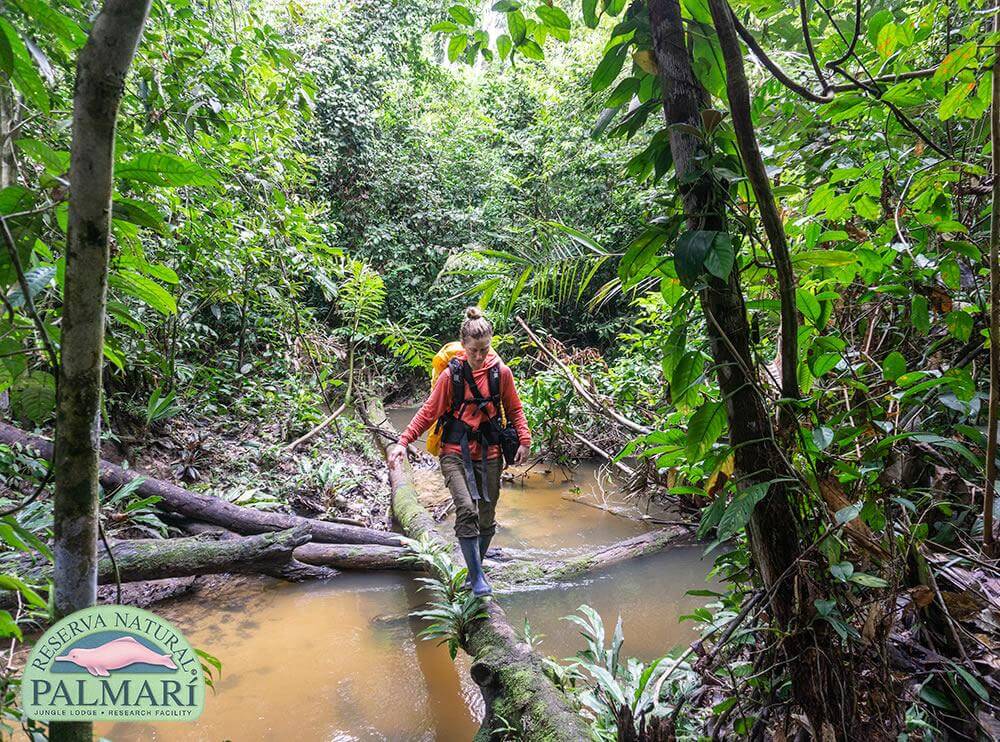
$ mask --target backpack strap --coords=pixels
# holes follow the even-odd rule
[[[450,371],[452,386],[452,400],[450,414],[452,416],[460,416],[461,410],[465,403],[465,379],[463,373],[465,362],[454,356],[449,362],[448,367]]]
[[[500,383],[502,366],[502,362],[499,362],[489,369],[488,376],[489,393],[493,404],[498,416],[501,420],[501,426],[506,426],[506,414],[501,402],[501,396]]]

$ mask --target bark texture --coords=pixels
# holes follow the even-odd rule
[[[797,376],[798,360],[798,314],[796,306],[795,281],[785,231],[775,203],[770,180],[761,154],[752,119],[750,93],[745,73],[743,57],[732,19],[732,13],[727,0],[709,0],[709,5],[718,36],[726,69],[726,87],[734,130],[745,173],[755,196],[763,226],[769,243],[777,274],[781,316],[780,348],[782,397],[796,400],[800,395]]]
[[[97,590],[98,474],[100,426],[99,410],[101,390],[115,132],[118,109],[127,74],[135,54],[150,7],[150,0],[106,0],[78,57],[74,96],[70,174],[70,195],[61,334],[61,361],[57,379],[56,438],[54,460],[54,606],[57,619],[95,603]],[[88,722],[52,723],[49,737],[54,741],[91,739],[92,725]]]
[[[362,527],[316,520],[293,515],[262,511],[242,507],[212,496],[194,493],[166,481],[146,477],[136,491],[143,496],[157,496],[161,498],[156,504],[157,509],[182,515],[190,519],[214,524],[243,535],[250,535],[299,527],[305,528],[314,542],[326,543],[354,543],[399,546],[398,538],[390,533]],[[19,444],[36,452],[41,458],[52,458],[52,443],[4,423],[0,423],[0,443]],[[99,471],[100,483],[108,490],[114,490],[144,474],[101,460]]]
[[[184,538],[123,540],[110,543],[122,583],[221,573],[264,574],[294,581],[331,577],[337,574],[335,570],[305,564],[297,560],[295,550],[308,543],[310,536],[303,528],[281,531],[245,537],[226,538],[220,533],[208,533]],[[115,575],[111,559],[104,554],[98,561],[98,582],[102,585],[115,583]],[[35,579],[48,577],[47,572],[27,570],[26,575]]]
[[[794,474],[775,442],[772,426],[758,388],[751,355],[750,331],[739,278],[738,261],[725,281],[711,275],[700,296],[719,384],[726,407],[730,442],[735,450],[735,464],[743,488],[770,481],[768,494],[756,505],[747,528],[753,562],[765,586],[771,590],[770,608],[772,620],[787,634],[782,648],[790,663],[793,696],[816,731],[824,740],[833,734],[850,736],[852,717],[845,700],[851,697],[849,673],[838,673],[835,650],[821,626],[811,627],[812,595],[801,587],[796,569],[806,569],[797,562],[801,551],[799,522],[795,510]],[[723,206],[712,177],[701,169],[702,143],[691,131],[674,124],[701,127],[701,110],[707,106],[707,95],[695,77],[686,44],[680,7],[677,0],[651,0],[649,7],[655,57],[660,73],[665,116],[670,129],[670,143],[688,229],[726,231]]]

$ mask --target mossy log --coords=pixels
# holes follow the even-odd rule
[[[573,579],[587,572],[602,569],[638,557],[655,553],[674,546],[695,543],[694,533],[691,527],[675,525],[636,536],[566,560],[539,560],[515,559],[490,565],[486,571],[495,586],[508,587]]]
[[[213,496],[195,493],[168,482],[144,475],[132,469],[127,470],[101,459],[99,472],[101,485],[107,490],[114,490],[139,477],[146,476],[136,491],[144,497],[155,496],[160,498],[156,505],[157,509],[176,513],[192,519],[218,525],[242,535],[253,535],[299,527],[304,527],[314,542],[372,544],[399,546],[400,542],[393,534],[368,528],[316,520],[288,514],[269,512],[239,506]],[[39,457],[51,460],[53,447],[51,442],[4,423],[0,423],[0,443],[19,445],[34,452]]]
[[[114,564],[102,547],[98,567],[98,584],[103,585],[116,584],[115,564],[122,583],[138,582],[180,577],[225,573],[264,574],[292,581],[330,578],[338,573],[328,565],[307,564],[297,559],[296,549],[308,544],[310,537],[305,529],[297,528],[245,537],[227,538],[222,534],[209,532],[184,538],[123,540],[111,543]],[[40,566],[23,563],[17,573],[31,582],[42,582],[51,578],[51,565]],[[15,605],[12,592],[0,593],[0,606]]]
[[[471,676],[480,688],[486,705],[486,715],[475,739],[485,742],[501,729],[513,727],[518,730],[517,738],[530,741],[576,742],[590,738],[587,724],[573,707],[569,699],[556,687],[545,673],[541,658],[524,642],[519,639],[500,606],[495,600],[486,602],[487,617],[474,623],[462,639],[462,647],[473,659]],[[434,520],[419,502],[408,461],[390,468],[389,477],[393,498],[393,512],[404,532],[410,538],[428,537],[441,540],[434,527]],[[373,402],[365,410],[371,424],[388,425],[381,403]],[[377,443],[385,451],[381,438],[377,437]]]
[[[421,571],[422,567],[416,563],[401,559],[409,551],[403,547],[366,544],[325,544],[310,542],[294,548],[293,557],[304,564],[329,567],[341,570],[390,570]],[[193,535],[209,533],[215,533],[218,539],[242,539],[239,535],[215,525],[172,516],[168,522],[185,532]]]

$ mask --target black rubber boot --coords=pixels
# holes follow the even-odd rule
[[[485,561],[489,547],[493,537],[493,535],[481,535],[479,537],[479,553],[482,561]]]
[[[491,594],[492,590],[483,573],[479,552],[479,540],[477,536],[467,538],[459,538],[461,549],[467,566],[469,578],[472,587],[472,591],[475,596],[480,597]]]

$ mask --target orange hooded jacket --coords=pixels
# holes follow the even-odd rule
[[[451,410],[453,388],[450,368],[446,368],[438,378],[430,396],[421,407],[398,440],[401,445],[406,446],[416,440],[444,414]],[[508,419],[516,428],[520,444],[531,447],[531,435],[519,396],[516,390],[512,373],[506,365],[501,365],[500,378],[500,392],[501,402]],[[499,356],[491,350],[480,369],[473,371],[473,377],[481,393],[488,394],[488,369],[500,362]],[[478,428],[487,418],[474,404],[463,406],[461,419],[473,428]],[[441,455],[452,453],[461,455],[461,447],[456,444],[442,443]],[[470,440],[470,456],[474,461],[481,457],[480,444]],[[487,452],[487,458],[495,458],[501,455],[500,445],[490,445]],[[465,384],[466,400],[473,400],[474,394],[470,384]],[[493,405],[487,404],[487,414],[496,415],[498,411],[492,409]],[[465,359],[464,352],[455,356],[461,360]]]

